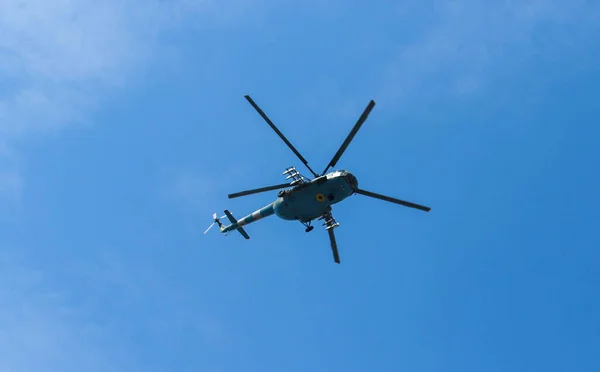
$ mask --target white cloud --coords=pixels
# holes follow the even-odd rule
[[[44,0],[16,1],[0,1],[0,74],[7,83],[0,95],[0,136],[4,137],[60,128],[70,122],[82,120],[100,97],[99,91],[122,84],[148,61],[155,46],[156,35],[168,26],[170,19],[184,3],[178,2],[147,2],[142,6],[131,1],[96,0],[58,0],[49,2]]]
[[[33,132],[58,129],[70,123],[85,120],[90,109],[95,108],[106,89],[114,88],[130,81],[143,73],[145,67],[160,55],[159,35],[181,27],[201,28],[222,25],[237,19],[248,11],[251,3],[254,7],[258,1],[238,0],[154,0],[143,2],[128,0],[34,0],[22,1],[0,0],[0,78],[3,84],[0,90],[0,138],[19,136]]]
[[[427,14],[425,20],[429,25],[423,33],[419,33],[409,45],[403,46],[397,57],[390,65],[389,75],[386,74],[385,93],[400,99],[407,104],[414,99],[426,99],[442,95],[455,97],[480,91],[492,79],[516,71],[531,60],[550,53],[569,52],[574,44],[591,39],[594,34],[578,33],[572,29],[598,29],[600,7],[584,1],[558,0],[543,1],[539,0],[482,2],[474,0],[440,0],[403,6],[399,11],[400,17],[413,17],[419,13]],[[536,34],[540,29],[551,25],[554,32],[552,41],[543,40],[543,34]]]
[[[198,28],[223,25],[242,16],[255,1],[239,0],[152,0],[143,2],[128,0],[34,0],[22,1],[0,0],[0,141],[5,147],[14,146],[15,140],[27,138],[31,135],[59,130],[70,124],[86,122],[110,89],[117,89],[143,75],[144,69],[162,55],[159,39],[161,34],[182,27]],[[21,182],[17,172],[8,173],[0,167],[0,192],[9,197],[18,194]]]

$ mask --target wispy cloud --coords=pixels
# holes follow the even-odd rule
[[[8,170],[6,165],[13,162],[16,155],[8,153],[15,140],[24,138],[28,135],[57,130],[71,123],[83,121],[101,99],[103,90],[122,84],[150,56],[156,31],[160,29],[160,24],[157,20],[158,9],[144,10],[135,15],[133,2],[60,0],[51,2],[40,0],[34,0],[26,2],[0,1],[0,139],[4,150],[0,152],[0,193],[6,198],[14,198],[20,194],[21,180],[19,173],[14,169]]]
[[[26,266],[17,260],[4,254],[0,259],[0,334],[0,370],[17,372],[26,371],[113,371],[126,370],[126,361],[117,348],[110,347],[113,342],[107,342],[102,327],[73,313],[73,309],[69,304],[69,299],[63,291],[51,285],[53,279],[46,276],[44,272]],[[0,251],[6,252],[4,245]]]
[[[0,1],[0,140],[5,148],[15,147],[15,141],[25,139],[30,135],[56,131],[69,125],[88,121],[92,112],[101,104],[107,93],[141,77],[147,67],[160,58],[164,44],[160,44],[160,35],[180,27],[206,28],[223,25],[242,16],[255,1],[237,0],[218,1],[206,0],[175,0],[169,1],[153,0],[142,3],[130,0],[59,0],[50,2],[43,0],[24,1]],[[0,167],[0,192],[8,198],[18,194],[21,182],[17,172],[8,173]],[[0,152],[0,159],[7,155]]]
[[[399,10],[399,17],[414,17],[421,12],[429,25],[424,32],[417,32],[410,44],[402,47],[397,56],[390,64],[389,74],[385,76],[385,93],[408,104],[413,100],[444,96],[457,97],[480,91],[493,79],[511,74],[541,55],[569,53],[574,45],[582,45],[583,39],[592,40],[594,32],[577,32],[574,28],[591,30],[598,29],[600,7],[585,1],[556,0],[544,1],[538,0],[483,2],[472,0],[440,0],[404,6]],[[550,41],[544,31],[551,25],[553,33]]]
[[[156,48],[157,35],[169,27],[175,18],[189,10],[201,11],[196,2],[182,1],[163,2],[159,1],[146,2],[143,6],[133,1],[60,0],[49,2],[42,0],[32,0],[27,2],[5,1],[0,2],[0,69],[4,88],[0,95],[0,135],[5,136],[23,135],[34,131],[57,129],[71,122],[84,120],[86,112],[97,104],[103,90],[120,85],[132,78],[151,58]]]
[[[19,201],[23,180],[19,171],[18,142],[32,136],[61,130],[70,125],[87,121],[112,90],[120,88],[143,76],[145,69],[160,57],[163,46],[160,41],[161,34],[186,26],[208,28],[212,24],[220,27],[242,15],[251,2],[243,0],[212,1],[194,0],[151,1],[115,0],[31,0],[25,1],[0,1],[0,207],[4,211],[2,200]],[[80,288],[65,280],[65,268],[36,270],[9,255],[20,250],[6,245],[6,239],[0,239],[0,371],[109,371],[130,370],[135,364],[113,328],[118,322],[98,316],[89,308],[74,305],[73,297],[82,289],[97,301],[113,299],[118,291],[105,289],[116,282],[122,298],[132,302],[142,285],[147,291],[150,274],[141,279],[122,276],[114,259],[111,267],[99,268],[96,261],[77,281]],[[181,179],[178,190],[184,194],[194,192],[195,187],[202,187],[193,175]],[[162,289],[161,302],[168,297],[168,290]],[[192,315],[186,314],[185,323]],[[147,321],[158,319],[147,316]],[[95,288],[98,293],[88,293]],[[161,290],[156,284],[153,290]]]
[[[203,358],[193,358],[192,363],[210,364],[207,350],[229,342],[230,331],[211,307],[206,304],[210,295],[201,295],[187,287],[183,289],[164,276],[157,275],[156,262],[138,255],[125,257],[108,247],[98,251],[92,244],[80,258],[71,258],[68,264],[54,268],[50,265],[34,265],[26,254],[15,254],[15,250],[0,243],[0,341],[0,371],[20,372],[47,371],[73,372],[86,371],[145,371],[166,370],[155,365],[170,359],[170,355],[148,355],[146,347],[160,348],[165,345],[164,335],[168,334],[180,341],[186,337],[192,337],[203,354]],[[148,337],[143,346],[139,347],[140,337]]]

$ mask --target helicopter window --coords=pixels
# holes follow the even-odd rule
[[[349,173],[348,172],[345,176],[345,178],[348,183],[351,187],[356,188],[358,183],[356,178],[353,174]]]

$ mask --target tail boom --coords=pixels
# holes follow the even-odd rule
[[[273,203],[272,203],[244,217],[237,221],[228,210],[225,210],[225,213],[231,222],[231,224],[227,226],[221,226],[221,232],[226,233],[230,231],[237,230],[247,239],[249,239],[249,237],[243,228],[246,225],[256,221],[274,214],[274,207]]]

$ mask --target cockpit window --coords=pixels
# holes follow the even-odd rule
[[[352,174],[351,173],[347,173],[345,176],[345,178],[348,183],[352,188],[356,189],[358,184],[357,181],[356,177]]]

